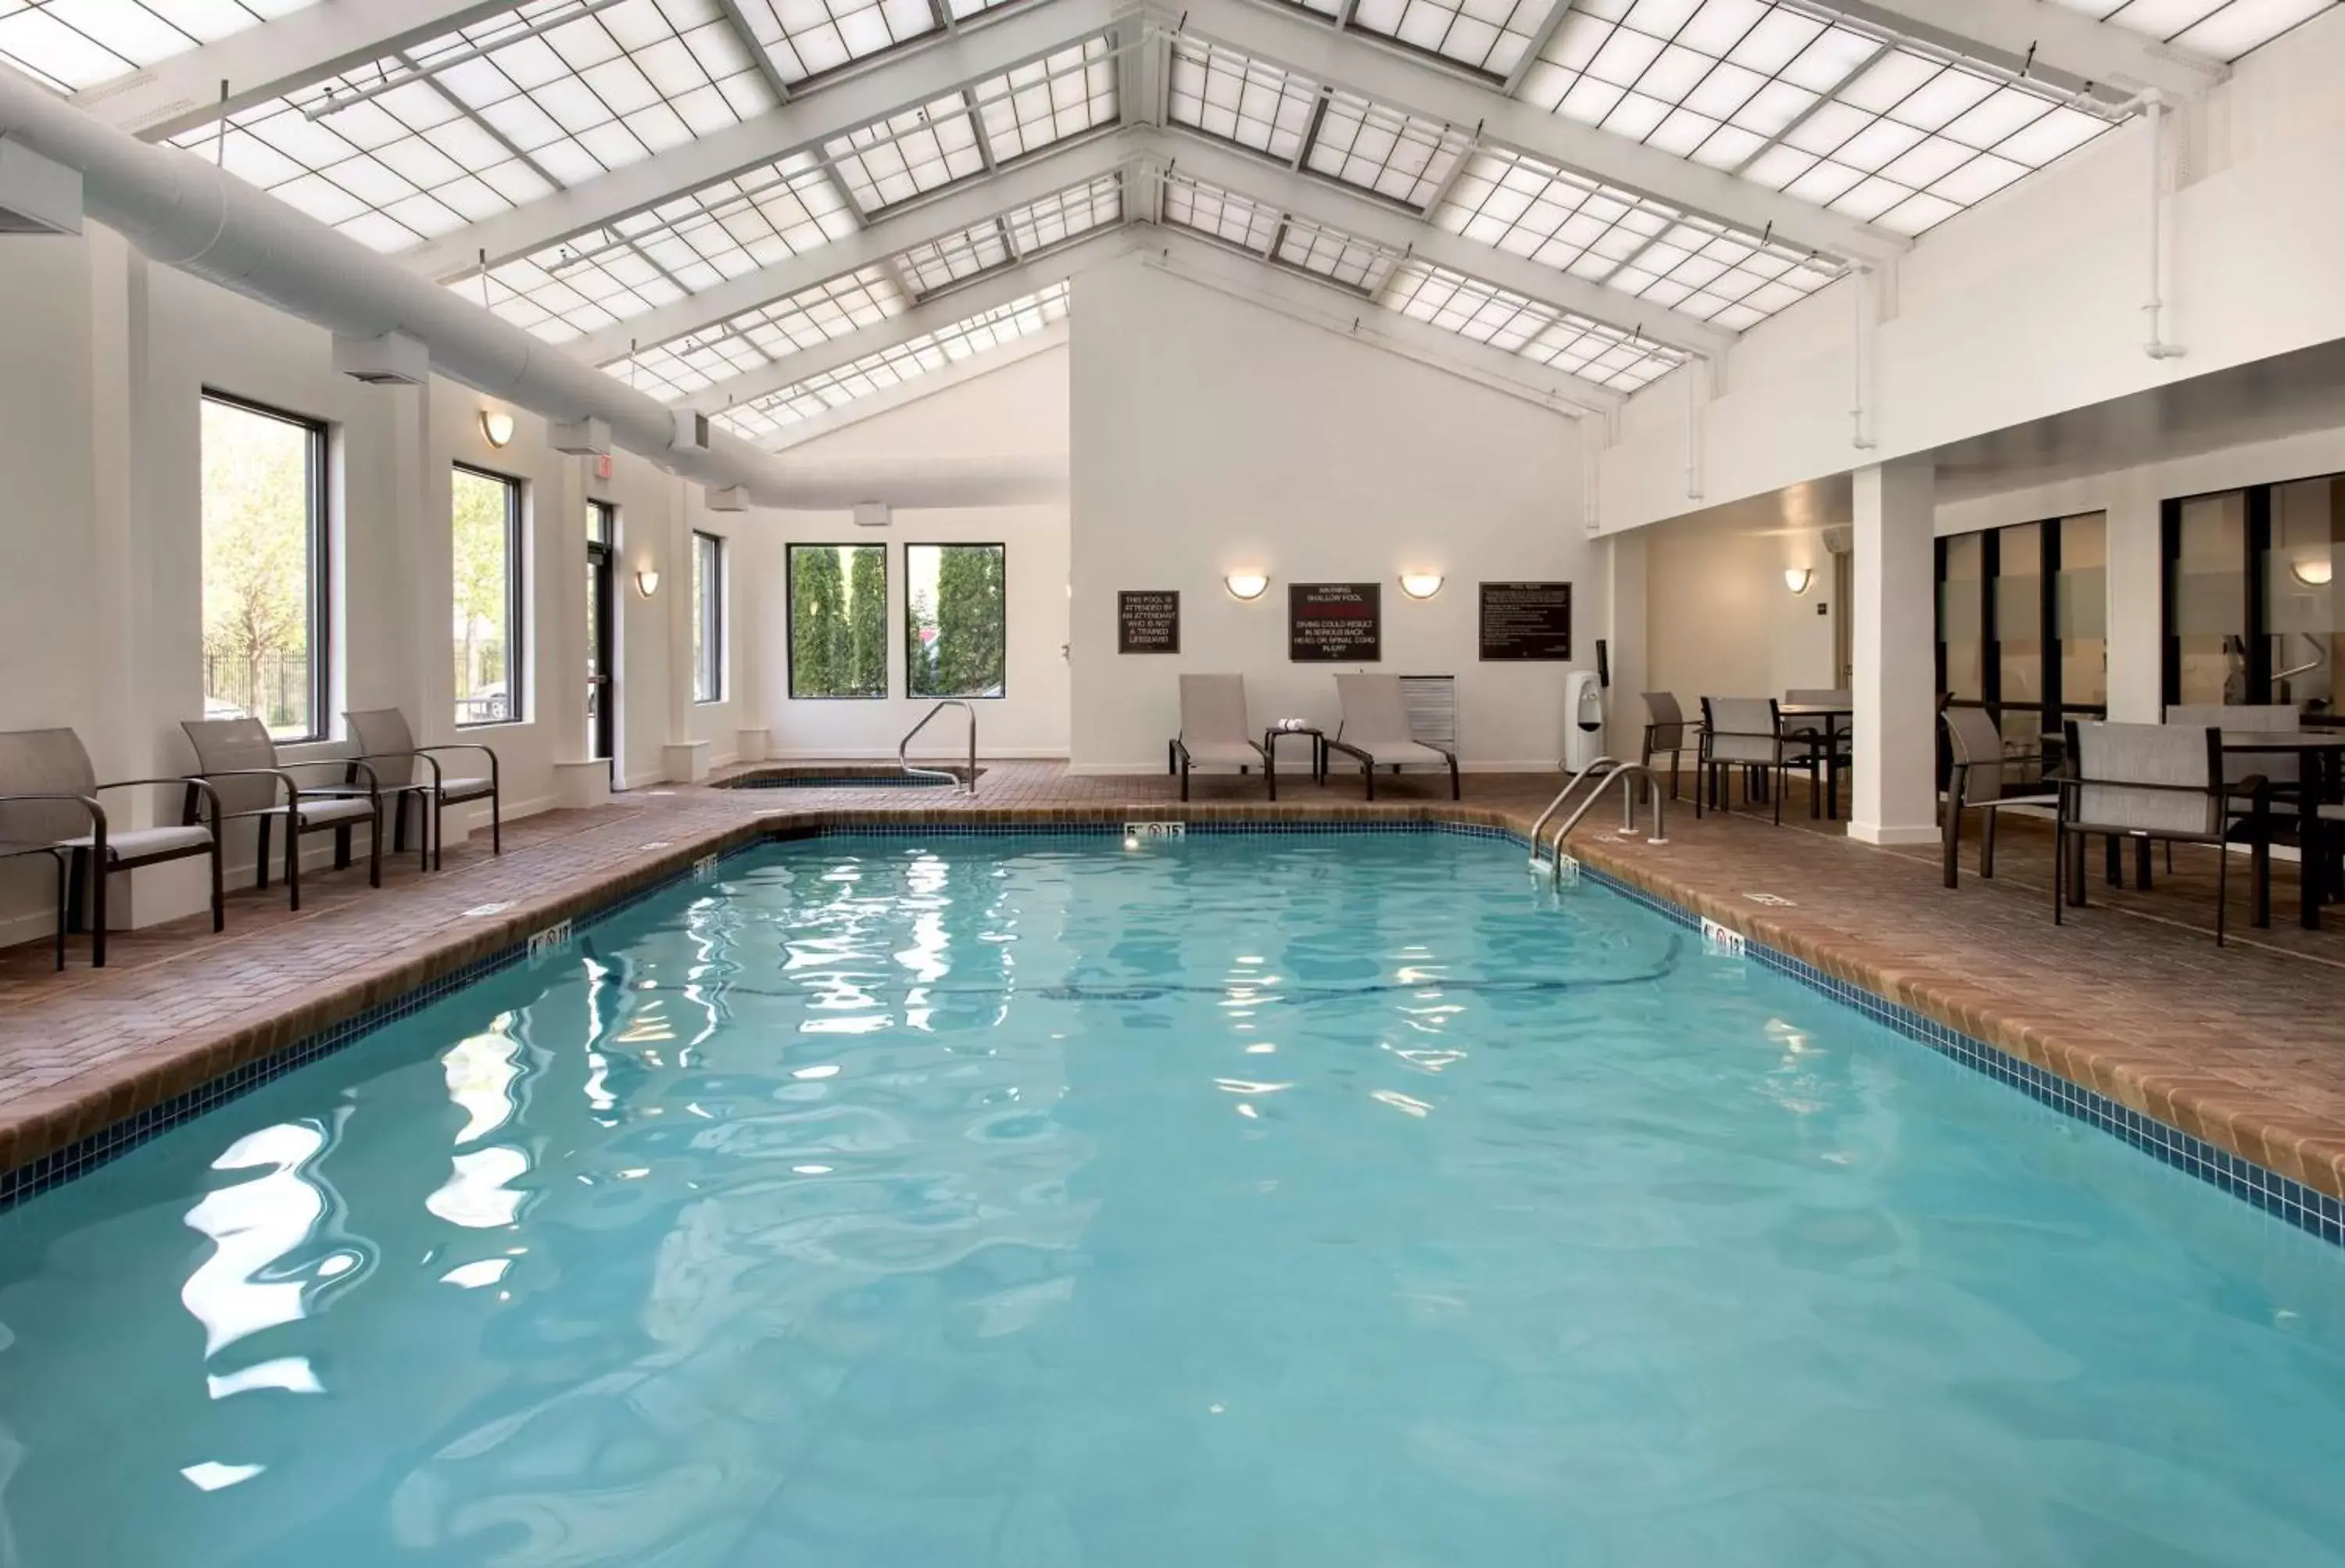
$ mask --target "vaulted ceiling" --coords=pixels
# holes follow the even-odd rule
[[[1934,228],[2135,116],[2151,91],[2183,101],[2326,0],[1193,0],[1179,12],[1104,0],[0,0],[0,57],[107,120],[210,161],[657,398],[702,408],[748,440],[783,445],[805,422],[1055,329],[1081,266],[1172,231],[1326,292],[1332,308],[1482,366],[1508,365],[1580,408],[1602,408],[1857,268],[1886,263]]]

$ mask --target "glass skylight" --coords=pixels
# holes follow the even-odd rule
[[[1020,255],[1028,256],[1096,229],[1122,222],[1123,216],[1122,176],[1111,173],[1005,214],[1003,221]]]
[[[1631,392],[1683,362],[1682,355],[1616,329],[1436,266],[1413,261],[1400,266],[1382,299],[1386,306],[1414,319],[1621,392]]]
[[[912,289],[921,297],[1014,260],[1008,239],[1000,219],[990,219],[984,223],[905,251],[896,260]]]
[[[1312,170],[1421,209],[1437,192],[1468,147],[1469,137],[1445,126],[1339,91],[1329,92],[1305,163]]]
[[[1275,256],[1281,263],[1336,281],[1373,298],[1390,279],[1399,256],[1374,243],[1292,219],[1279,237]]]
[[[802,154],[706,187],[488,270],[488,299],[498,314],[551,341],[572,340],[841,238],[856,227],[843,197],[810,156]],[[473,270],[448,286],[469,300],[482,298],[482,274]]]
[[[1117,118],[1116,69],[1107,39],[1100,36],[978,85],[970,94],[980,107],[980,122],[996,162],[1004,162]]]
[[[1837,271],[1797,250],[1562,168],[1506,151],[1477,154],[1433,219],[1438,227],[1737,331],[1749,326],[1829,282]]]
[[[1279,229],[1280,213],[1253,199],[1175,176],[1164,179],[1162,214],[1165,223],[1184,227],[1257,254],[1267,255]]]
[[[769,439],[787,427],[1041,331],[1069,313],[1068,285],[1062,281],[1030,296],[888,348],[712,416],[716,424],[751,441]]]
[[[2329,8],[2337,0],[2056,0],[2057,4],[2218,61],[2231,62]]]
[[[1319,88],[1278,68],[1190,36],[1174,38],[1171,51],[1170,120],[1291,162],[1310,133]]]
[[[2015,81],[1856,25],[1769,0],[1572,0],[1572,8],[1523,81],[1522,97],[1562,115],[1904,233],[1919,233],[2106,130],[2114,121],[2035,84]]]
[[[1563,0],[1360,0],[1350,21],[1353,27],[1382,35],[1411,47],[1464,64],[1469,67],[1503,79],[1523,57],[1532,43],[1533,31],[1547,18],[1552,5]]]
[[[957,94],[860,128],[826,144],[825,150],[858,207],[868,215],[985,169],[966,100]]]
[[[736,0],[752,34],[786,83],[797,84],[887,50],[937,29],[936,17],[928,0]]]
[[[771,108],[772,96],[739,37],[707,0],[535,0],[524,5],[230,117],[224,158],[228,170],[377,249],[394,252]],[[217,124],[175,137],[177,145],[208,154],[218,139]]]
[[[315,4],[317,0],[0,0],[0,63],[9,64],[61,92],[91,87]]]
[[[691,395],[716,383],[765,366],[790,354],[902,313],[909,305],[887,265],[875,265],[827,281],[688,334],[683,334],[604,365],[607,373],[665,402]]]

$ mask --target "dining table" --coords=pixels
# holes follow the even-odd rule
[[[1777,703],[1778,717],[1788,727],[1794,719],[1822,719],[1826,777],[1825,813],[1831,820],[1838,820],[1839,775],[1841,764],[1837,736],[1842,721],[1853,721],[1853,705],[1795,703],[1786,701]],[[1816,802],[1812,792],[1811,815],[1816,815]]]
[[[2335,795],[2340,759],[2345,759],[2345,733],[2330,729],[2289,731],[2222,731],[2221,747],[2227,757],[2293,756],[2298,759],[2298,816],[2299,855],[2299,922],[2307,930],[2320,929],[2322,906],[2330,896],[2327,859],[2320,851],[2319,807]]]

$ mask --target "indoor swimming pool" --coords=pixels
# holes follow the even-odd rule
[[[2345,1563],[2345,1254],[1600,886],[1551,891],[1499,837],[1386,833],[827,837],[749,850],[0,1215],[0,1564],[796,1568],[1284,1568]]]

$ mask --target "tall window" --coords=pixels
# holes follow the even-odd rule
[[[2335,640],[2345,624],[2335,565],[2345,550],[2345,476],[2333,475],[2167,502],[2164,520],[2166,581],[2164,691],[2167,703],[2296,706],[2309,714],[2334,714],[2340,669]]]
[[[790,545],[787,555],[790,696],[794,698],[879,698],[887,696],[887,551],[885,545],[802,544]]]
[[[279,741],[321,738],[330,706],[326,427],[316,422],[208,392],[201,404],[201,604],[206,718],[257,717]]]
[[[1004,695],[1006,632],[1005,551],[1000,545],[910,545],[906,546],[907,610],[906,640],[907,695],[915,697],[999,697]]]
[[[1940,687],[1954,707],[1983,707],[1995,716],[2005,738],[2051,752],[2067,718],[2102,717],[2106,711],[2106,518],[2095,513],[1942,538],[1938,544],[1938,649]]]
[[[460,727],[503,722],[523,718],[524,636],[521,484],[518,481],[459,464],[452,482],[454,718]]]
[[[693,535],[693,657],[695,702],[716,703],[725,699],[725,649],[724,628],[725,588],[725,541],[717,536],[695,531]]]

